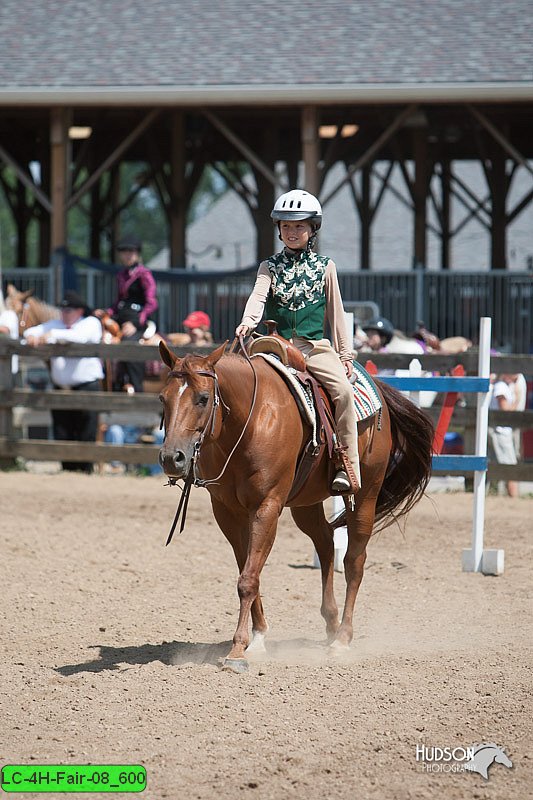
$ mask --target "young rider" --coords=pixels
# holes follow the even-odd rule
[[[347,335],[343,305],[334,262],[327,257],[317,255],[312,248],[322,221],[322,209],[316,197],[304,191],[293,190],[280,196],[275,203],[271,216],[278,229],[284,249],[260,264],[254,288],[247,302],[241,322],[236,329],[236,335],[247,335],[256,328],[265,312],[265,318],[275,320],[279,334],[291,341],[304,355],[307,368],[327,390],[335,406],[335,417],[341,445],[345,448],[357,482],[353,487],[345,470],[338,471],[332,484],[333,490],[344,493],[360,488],[360,473],[357,443],[357,426],[352,387],[348,380],[353,371],[351,343]],[[325,336],[325,322],[327,318],[331,330],[333,346]]]

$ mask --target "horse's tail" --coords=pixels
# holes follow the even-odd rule
[[[375,522],[380,523],[375,530],[382,530],[408,513],[420,499],[424,493],[431,476],[434,427],[432,422],[412,401],[384,382],[378,381],[380,390],[389,412],[392,442],[390,463],[377,500]]]

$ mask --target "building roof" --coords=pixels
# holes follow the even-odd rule
[[[203,3],[191,0],[2,0],[0,11],[0,104],[76,103],[80,104],[125,103],[152,105],[171,103],[193,105],[206,102],[228,104],[429,100],[529,100],[533,98],[533,60],[531,56],[531,0],[438,0],[312,0],[304,4],[282,0],[254,3],[231,0]]]

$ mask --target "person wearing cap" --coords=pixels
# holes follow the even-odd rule
[[[50,320],[26,330],[23,339],[28,345],[36,347],[47,344],[74,342],[79,343],[99,343],[102,338],[102,327],[100,321],[92,315],[83,298],[76,291],[70,290],[65,293],[59,305],[62,318]],[[61,356],[51,357],[50,371],[54,388],[75,391],[93,392],[100,390],[103,371],[100,359],[96,357],[86,357],[72,358]],[[91,442],[96,440],[98,416],[95,411],[80,409],[52,409],[53,435],[56,440]],[[63,470],[92,472],[93,464],[88,462],[62,462]]]
[[[106,311],[99,309],[94,313],[101,318],[106,314],[119,324],[122,341],[138,341],[143,337],[150,315],[157,311],[156,283],[150,270],[140,262],[142,243],[137,237],[127,236],[119,241],[117,247],[118,257],[123,269],[117,274],[117,299]],[[142,392],[145,366],[143,361],[118,362],[113,388],[119,390]]]
[[[293,190],[279,196],[270,215],[278,228],[279,236],[284,246],[283,250],[260,263],[254,288],[246,304],[241,322],[236,329],[236,336],[246,336],[257,327],[262,317],[276,321],[278,332],[293,343],[304,355],[307,368],[327,390],[335,407],[335,418],[341,444],[345,449],[351,468],[351,476],[343,468],[337,472],[332,484],[332,490],[342,493],[357,491],[360,486],[360,474],[357,429],[353,390],[349,380],[353,370],[353,354],[345,323],[344,311],[335,264],[330,258],[316,254],[313,247],[322,219],[322,209],[317,198],[305,191]],[[325,336],[325,321],[329,323],[333,344]]]
[[[211,323],[210,318],[207,313],[200,311],[193,311],[184,319],[182,324],[186,332],[190,338],[190,343],[201,346],[212,344],[213,338],[210,331]]]
[[[394,333],[394,326],[389,320],[383,317],[374,317],[363,325],[362,328],[367,337],[367,344],[370,349],[376,352],[381,350],[392,341]]]

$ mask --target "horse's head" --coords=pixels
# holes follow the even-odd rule
[[[205,435],[210,434],[215,423],[215,410],[216,382],[215,365],[224,353],[226,342],[205,357],[189,354],[182,359],[178,358],[168,347],[165,342],[161,340],[159,347],[162,360],[170,369],[166,383],[160,395],[160,399],[163,405],[163,418],[165,429],[165,438],[159,456],[160,463],[165,473],[172,478],[183,478],[188,474],[195,451],[200,445]]]
[[[19,335],[23,336],[26,330],[33,326],[51,319],[58,319],[60,316],[60,309],[45,302],[33,297],[33,288],[26,291],[20,291],[12,284],[8,284],[6,294],[6,307],[14,311],[17,315],[19,319]]]
[[[33,289],[22,291],[18,290],[13,284],[9,283],[6,289],[6,295],[5,300],[7,308],[15,312],[20,317],[21,316],[26,302],[33,293]]]

